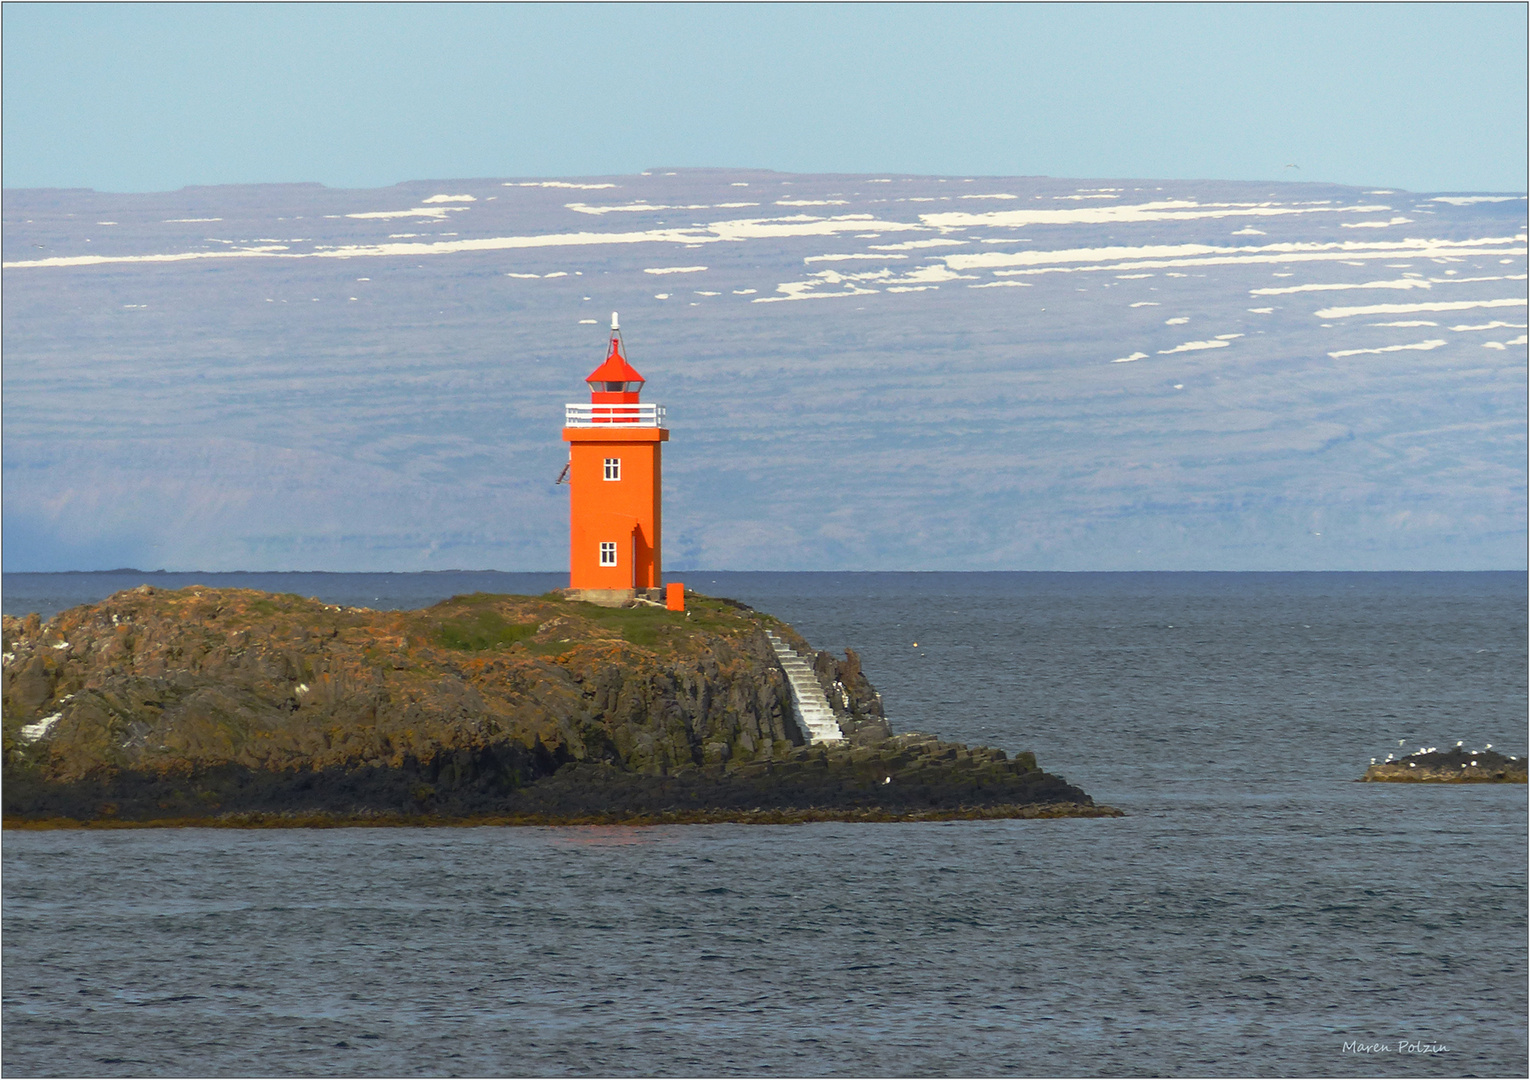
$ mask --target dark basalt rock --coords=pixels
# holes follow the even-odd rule
[[[880,696],[863,673],[859,655],[853,650],[847,648],[844,659],[837,659],[827,652],[817,651],[813,659],[813,668],[829,702],[837,715],[841,730],[848,741],[858,744],[874,744],[891,737],[892,730],[884,714]]]
[[[806,820],[825,817],[1025,816],[1110,815],[1080,790],[1037,768],[1034,758],[911,735],[893,737],[856,654],[813,653],[786,624],[733,602],[691,596],[685,615],[654,608],[604,609],[555,597],[462,596],[420,612],[376,612],[245,590],[142,588],[41,621],[4,619],[4,812],[8,825],[59,819],[89,822],[363,820]],[[768,625],[811,656],[848,737],[843,743],[806,746],[791,717],[789,690],[763,631]]]
[[[1001,816],[1118,816],[1061,778],[1039,770],[1028,753],[1009,761],[1002,752],[914,737],[897,737],[872,746],[802,747],[777,760],[734,767],[692,766],[667,775],[635,772],[615,764],[570,760],[545,748],[494,747],[439,755],[425,762],[409,759],[397,766],[270,771],[225,764],[181,777],[118,769],[64,783],[44,781],[34,770],[15,770],[5,781],[6,816],[30,820],[184,821],[254,815],[268,820],[293,815],[365,820],[381,815],[396,819],[469,821],[487,818],[521,818],[545,821],[677,819],[747,820],[751,814],[805,811],[813,819],[877,812],[887,818],[930,816],[989,817],[996,808],[1030,811]]]

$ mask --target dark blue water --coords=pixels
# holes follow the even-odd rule
[[[1131,815],[1121,820],[629,829],[226,831],[4,834],[3,1065],[11,1074],[382,1074],[1525,1075],[1527,1068],[1526,788],[1353,784],[1373,755],[1460,740],[1525,753],[1525,574],[691,574],[686,584],[782,615],[819,646],[857,648],[897,727],[1039,753],[1042,764]],[[239,583],[372,606],[417,606],[463,590],[545,591],[558,575],[245,575]],[[121,584],[78,575],[5,575],[6,612],[95,599]]]

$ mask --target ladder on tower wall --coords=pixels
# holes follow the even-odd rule
[[[813,669],[798,653],[772,631],[766,629],[765,633],[787,677],[796,718],[810,744],[842,740],[844,736]]]

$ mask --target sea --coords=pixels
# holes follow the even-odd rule
[[[897,730],[1022,751],[1127,816],[1117,819],[768,826],[4,832],[0,1066],[8,1076],[480,1075],[713,1076],[1519,1076],[1527,1075],[1527,788],[1356,783],[1372,759],[1458,742],[1526,754],[1527,575],[1518,573],[689,573],[668,576],[785,618],[821,649],[856,649]],[[49,613],[139,584],[257,587],[374,608],[415,608],[470,591],[539,593],[564,583],[556,574],[143,574],[4,574],[3,611]]]

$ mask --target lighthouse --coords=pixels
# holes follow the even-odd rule
[[[640,401],[644,378],[627,362],[617,314],[613,312],[609,348],[604,362],[585,378],[590,390],[590,402],[566,404],[562,438],[569,443],[568,481],[571,499],[570,526],[570,590],[584,599],[613,605],[637,598],[658,600],[662,571],[661,449],[669,438],[663,406]]]

